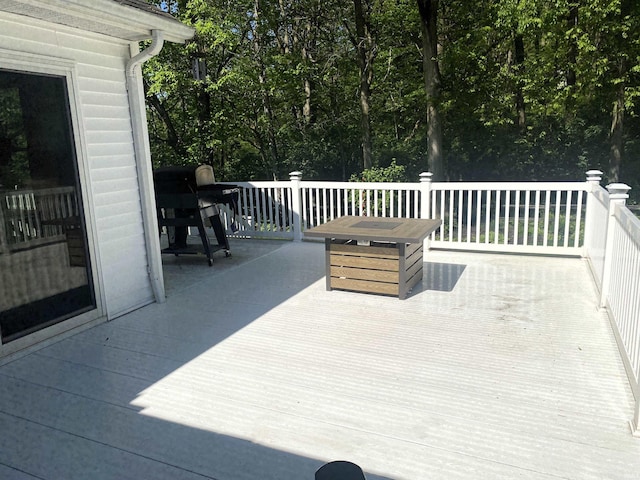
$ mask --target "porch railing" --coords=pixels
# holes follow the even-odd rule
[[[503,183],[449,183],[431,182],[430,174],[423,174],[418,183],[377,183],[301,181],[299,172],[294,172],[289,182],[242,182],[238,184],[243,187],[239,202],[239,211],[232,231],[231,210],[224,210],[228,235],[236,237],[302,239],[305,230],[344,215],[355,215],[376,217],[439,218],[443,221],[442,227],[431,235],[431,248],[572,255],[581,256],[584,243],[584,231],[588,185],[583,182],[561,182],[547,183],[525,182]]]
[[[430,190],[430,200],[427,206],[427,218],[440,218],[443,222],[442,227],[431,236],[431,248],[439,248],[505,252],[535,253],[569,255],[581,255],[584,235],[585,199],[585,184],[580,182],[558,182],[552,183],[518,182],[514,183],[432,183]]]
[[[604,255],[600,288],[600,304],[607,310],[634,394],[636,400],[632,429],[637,436],[640,432],[640,220],[625,205],[628,194],[629,186],[622,184],[612,184],[607,186],[609,201],[608,207],[603,216],[601,211],[597,222],[605,233]]]

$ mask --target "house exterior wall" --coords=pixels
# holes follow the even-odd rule
[[[71,66],[72,74],[72,114],[75,118],[74,132],[88,228],[89,242],[93,247],[93,268],[97,276],[97,296],[102,299],[103,313],[111,319],[154,300],[147,270],[147,260],[129,106],[126,86],[125,63],[130,56],[128,43],[114,39],[20,16],[0,12],[0,68],[8,68],[2,54],[22,55],[26,62],[38,63],[38,59],[46,57],[54,64],[58,61]]]

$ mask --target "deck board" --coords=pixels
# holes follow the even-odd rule
[[[423,278],[406,300],[344,291],[325,291],[323,244],[311,243],[234,241],[232,259],[218,258],[210,270],[201,257],[166,258],[168,302],[149,306],[0,366],[0,479],[39,479],[206,478],[220,480],[313,480],[313,472],[326,461],[345,458],[363,466],[368,480],[477,479],[636,479],[640,474],[640,440],[632,437],[627,422],[632,416],[633,399],[605,312],[599,310],[586,263],[579,259],[507,256],[426,251]]]

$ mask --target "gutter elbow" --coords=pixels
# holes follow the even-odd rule
[[[135,68],[158,54],[163,47],[164,41],[163,31],[154,29],[152,32],[152,41],[149,47],[139,52],[139,53],[128,60],[126,66],[126,70],[127,76],[132,77],[135,75]]]

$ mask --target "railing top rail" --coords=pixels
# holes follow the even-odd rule
[[[301,187],[306,188],[348,189],[373,190],[415,190],[418,184],[411,182],[347,182],[325,181],[301,181]]]
[[[75,192],[75,187],[71,186],[65,186],[63,187],[55,187],[40,189],[32,189],[14,190],[10,190],[0,191],[0,195],[7,197],[12,196],[28,195],[32,194],[38,196],[48,195],[52,194],[71,193]]]
[[[229,182],[216,182],[217,184],[224,185],[230,185],[239,186],[245,188],[285,188],[291,185],[289,181],[233,181]]]
[[[557,181],[559,182],[431,182],[431,190],[496,190],[547,191],[588,191],[589,187],[586,182]],[[302,180],[299,185],[304,188],[349,189],[374,190],[416,190],[421,184],[417,182],[353,182],[331,181]],[[282,181],[259,181],[237,182],[218,182],[222,184],[232,184],[244,187],[281,187],[290,181],[284,180]],[[601,188],[600,190],[607,191]]]
[[[431,190],[517,190],[544,191],[548,190],[555,191],[587,191],[587,186],[585,182],[572,182],[431,182]]]

